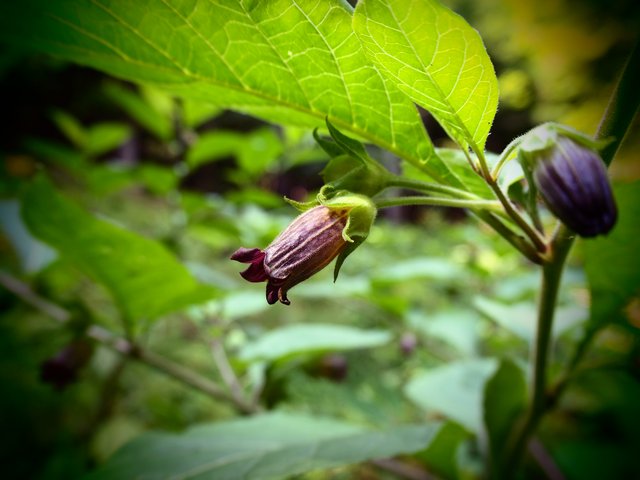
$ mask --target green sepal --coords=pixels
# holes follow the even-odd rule
[[[345,191],[337,192],[332,198],[321,200],[321,204],[329,208],[341,209],[346,208],[349,212],[346,225],[342,232],[342,236],[348,244],[345,249],[341,252],[337,258],[334,270],[334,282],[337,278],[341,267],[345,259],[361,244],[365,241],[368,236],[377,214],[377,210],[374,204],[369,197]]]
[[[318,205],[319,202],[317,200],[313,200],[305,202],[299,202],[295,200],[291,199],[287,197],[284,197],[284,200],[299,211],[302,212],[306,211]]]
[[[322,137],[318,133],[318,128],[315,128],[313,131],[314,138],[320,147],[332,158],[345,154],[345,150],[341,147],[335,142]]]

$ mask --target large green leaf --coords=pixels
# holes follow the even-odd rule
[[[75,0],[27,0],[23,2],[3,2],[0,6],[0,39],[28,48],[95,68],[128,80],[154,85],[184,97],[231,108],[275,122],[310,127],[322,126],[326,116],[339,128],[357,135],[416,163],[433,156],[433,148],[413,104],[369,62],[352,28],[352,12],[347,3],[340,0],[273,0],[267,1],[245,0],[99,0],[79,2]],[[447,176],[443,169],[434,175]],[[438,164],[430,170],[444,167]]]
[[[354,28],[364,46],[368,57],[405,93],[434,116],[451,137],[464,147],[471,146],[483,149],[497,108],[498,92],[497,81],[493,67],[478,33],[464,19],[443,6],[435,0],[362,0],[358,4],[354,17]]]
[[[343,325],[321,324],[302,324],[285,326],[267,333],[254,342],[245,346],[240,353],[239,357],[245,361],[264,360],[274,360],[296,354],[331,350],[338,351],[376,347],[388,343],[391,339],[391,334],[383,330],[365,330]]]
[[[44,178],[39,178],[27,188],[22,198],[22,216],[30,231],[36,236],[56,249],[60,256],[103,285],[111,292],[127,322],[134,322],[142,320],[152,320],[164,314],[209,300],[217,293],[212,288],[199,284],[165,247],[154,241],[140,236],[107,222],[97,219],[55,191]]]
[[[436,425],[399,427],[382,432],[335,420],[276,412],[248,418],[195,427],[182,434],[150,433],[143,435],[121,449],[100,469],[88,478],[95,480],[134,478],[171,478],[225,480],[240,479],[244,480],[286,478],[301,473],[356,463],[362,461],[416,452],[427,445],[440,428]]]
[[[497,361],[493,359],[474,359],[455,362],[429,370],[412,378],[405,388],[406,395],[420,407],[430,410],[434,410],[457,422],[471,432],[479,432],[482,427],[482,413],[483,393],[485,382],[490,378],[497,368]]]
[[[501,460],[510,434],[519,416],[525,409],[527,402],[527,387],[524,373],[512,360],[503,359],[494,375],[486,382],[484,393],[484,401],[483,405],[484,421],[488,437],[492,468],[500,471],[498,464]]]
[[[585,241],[585,268],[591,292],[592,303],[591,308],[591,320],[596,323],[619,320],[623,315],[623,310],[633,297],[640,297],[640,269],[637,262],[638,250],[638,238],[640,238],[640,182],[615,186],[614,191],[619,210],[619,219],[614,229],[608,236]]]

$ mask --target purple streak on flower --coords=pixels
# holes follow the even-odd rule
[[[348,209],[332,209],[325,206],[316,206],[297,217],[265,250],[240,248],[231,256],[232,260],[251,264],[246,270],[241,272],[241,276],[251,282],[267,281],[266,294],[267,302],[272,305],[278,301],[286,305],[290,304],[287,294],[288,290],[321,270],[343,251],[347,244],[342,234],[347,222]]]
[[[545,155],[540,158],[534,170],[534,179],[541,196],[552,213],[570,228],[582,237],[592,237],[610,232],[617,220],[617,210],[604,163],[595,152],[565,137],[558,137],[556,145]]]

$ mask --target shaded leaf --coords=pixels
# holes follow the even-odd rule
[[[301,325],[291,325],[278,328],[267,333],[254,342],[245,346],[239,354],[239,358],[245,361],[266,360],[275,360],[295,354],[320,352],[328,350],[337,351],[376,347],[388,343],[391,339],[391,335],[388,331],[380,330],[365,330],[342,325],[322,324],[305,324]]]
[[[336,420],[275,412],[242,419],[194,427],[182,434],[146,433],[121,449],[99,470],[87,478],[92,480],[130,478],[180,478],[222,480],[242,479],[246,480],[287,478],[297,474],[351,464],[371,459],[391,457],[400,454],[413,453],[428,444],[438,430],[438,426],[408,426],[378,431]]]
[[[592,297],[591,314],[591,321],[597,324],[623,319],[623,310],[632,298],[640,296],[640,270],[637,264],[638,240],[640,233],[640,183],[633,183],[615,186],[614,193],[619,210],[619,216],[617,224],[608,236],[584,241],[585,259],[585,268]]]
[[[430,470],[433,470],[443,478],[450,479],[457,478],[458,469],[457,464],[456,452],[462,442],[469,438],[469,433],[457,424],[452,422],[447,422],[439,429],[437,434],[424,451],[420,452],[417,456],[427,464]]]
[[[457,422],[471,432],[479,432],[483,424],[482,406],[484,385],[486,380],[491,377],[497,367],[497,361],[493,359],[476,359],[464,361],[455,362],[429,370],[412,378],[405,388],[405,393],[414,403],[423,408],[436,411]]]
[[[510,360],[503,359],[494,375],[487,381],[484,391],[484,422],[488,436],[492,468],[502,471],[497,465],[501,460],[501,455],[505,450],[506,443],[519,415],[523,412],[527,403],[527,387],[524,372]]]
[[[198,283],[165,247],[154,241],[140,236],[109,223],[95,218],[55,191],[43,177],[33,181],[26,190],[22,199],[22,216],[30,231],[36,236],[56,249],[61,256],[108,289],[116,301],[126,321],[134,323],[143,320],[152,320],[167,313],[184,308],[190,305],[204,302],[215,296],[215,290]]]
[[[363,44],[367,55],[397,86],[413,100],[432,114],[452,138],[465,148],[469,146],[483,150],[497,108],[498,88],[495,73],[480,36],[464,19],[434,0],[361,0],[358,4],[354,16],[354,28]]]

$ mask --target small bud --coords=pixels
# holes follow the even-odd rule
[[[251,264],[240,276],[251,282],[267,281],[266,296],[268,304],[273,304],[279,301],[286,305],[291,304],[286,295],[289,289],[320,271],[335,258],[341,255],[339,260],[343,260],[366,236],[375,216],[375,208],[370,200],[358,195],[348,195],[328,200],[325,204],[314,207],[299,215],[265,250],[240,248],[231,256],[232,260]],[[359,241],[350,238],[355,236]]]
[[[550,147],[537,153],[533,167],[533,179],[538,190],[549,210],[566,225],[582,237],[592,237],[610,232],[617,220],[617,210],[604,163],[596,152],[565,136],[558,135],[555,143]]]
[[[91,357],[93,350],[92,344],[85,340],[79,339],[73,341],[66,346],[52,357],[48,359],[41,364],[40,377],[43,382],[53,385],[56,390],[62,390],[77,380],[77,374],[80,369],[85,366]]]

